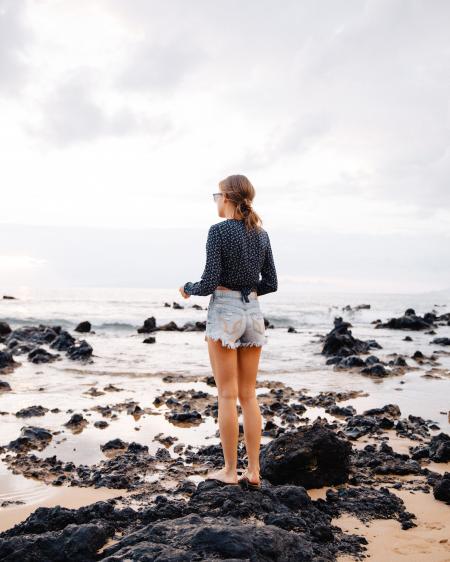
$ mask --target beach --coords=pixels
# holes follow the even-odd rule
[[[138,559],[148,533],[158,532],[169,560],[195,550],[200,559],[269,559],[298,560],[450,561],[450,505],[433,494],[438,487],[445,492],[450,471],[450,346],[444,342],[450,337],[449,299],[447,294],[384,295],[290,294],[281,292],[260,297],[268,341],[262,351],[257,389],[263,414],[262,491],[245,491],[204,481],[206,472],[222,463],[217,422],[217,394],[209,363],[203,328],[209,296],[183,300],[175,290],[81,289],[14,291],[14,298],[0,300],[0,323],[7,325],[0,341],[0,352],[7,350],[15,330],[27,330],[28,344],[60,356],[34,363],[28,357],[29,350],[12,355],[17,364],[0,370],[0,381],[7,383],[0,395],[1,430],[0,481],[0,551],[13,558],[11,543],[33,553],[34,559],[45,559],[47,550],[40,551],[36,537],[45,535],[46,545],[67,543],[69,530],[92,533],[91,549],[72,552],[72,559]],[[192,535],[194,529],[210,529],[219,522],[229,535],[229,550],[217,550],[217,535],[203,552]],[[295,467],[277,466],[276,443],[285,436],[293,439],[283,444],[302,458]],[[403,318],[407,318],[435,320],[419,329],[386,327],[391,318]],[[62,345],[52,349],[51,342],[66,332],[76,339],[75,355]],[[67,508],[64,527],[48,523],[58,507]],[[262,538],[274,545],[269,558],[263,558],[256,545]],[[247,549],[237,549],[238,535],[244,528],[249,538]],[[244,468],[245,453],[241,425],[239,468]],[[89,331],[75,331],[81,322],[90,322]],[[286,498],[290,493],[302,499],[294,506]],[[48,343],[31,342],[44,333]],[[32,523],[28,519],[40,507],[51,511],[39,511]],[[78,346],[83,339],[93,350]],[[318,463],[313,470],[304,459]],[[136,532],[134,544],[126,538]],[[372,355],[376,360],[361,364]],[[264,497],[255,503],[255,493]]]

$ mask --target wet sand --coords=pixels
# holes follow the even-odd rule
[[[11,505],[1,509],[0,528],[0,532],[8,529],[20,522],[25,520],[37,507],[54,507],[58,505],[68,508],[77,508],[91,504],[95,502],[121,496],[127,494],[127,490],[101,488],[97,489],[91,488],[67,487],[69,486],[59,487],[45,486],[46,490],[43,498],[30,501],[24,505]]]
[[[353,516],[345,514],[338,518],[333,519],[332,523],[338,526],[343,530],[363,535],[368,540],[367,551],[367,559],[376,562],[450,562],[450,507],[441,502],[435,500],[431,494],[392,489],[389,489],[404,501],[407,510],[414,513],[417,518],[415,522],[418,526],[407,530],[402,530],[400,525],[397,521],[380,519],[374,520],[366,525]],[[347,556],[339,556],[337,562],[354,562],[354,558]]]

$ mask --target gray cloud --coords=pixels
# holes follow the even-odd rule
[[[27,125],[29,132],[45,139],[60,146],[93,140],[102,136],[123,136],[131,134],[142,133],[160,137],[172,131],[172,125],[169,117],[162,115],[148,117],[135,113],[125,106],[109,115],[94,98],[94,94],[96,87],[92,72],[87,70],[81,70],[73,73],[47,98],[42,102],[40,108],[42,116],[41,123],[36,126]]]

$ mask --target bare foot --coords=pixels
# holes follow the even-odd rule
[[[225,482],[225,483],[236,484],[238,483],[237,474],[236,470],[232,473],[228,472],[226,472],[224,467],[222,469],[208,473],[206,476],[207,479],[216,479]]]
[[[241,477],[246,476],[251,484],[260,485],[260,478],[259,471],[246,469],[241,476]]]

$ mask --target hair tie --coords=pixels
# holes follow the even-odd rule
[[[240,202],[240,204],[241,212],[245,215],[246,215],[250,212],[251,206],[247,201],[248,200],[244,200]]]

